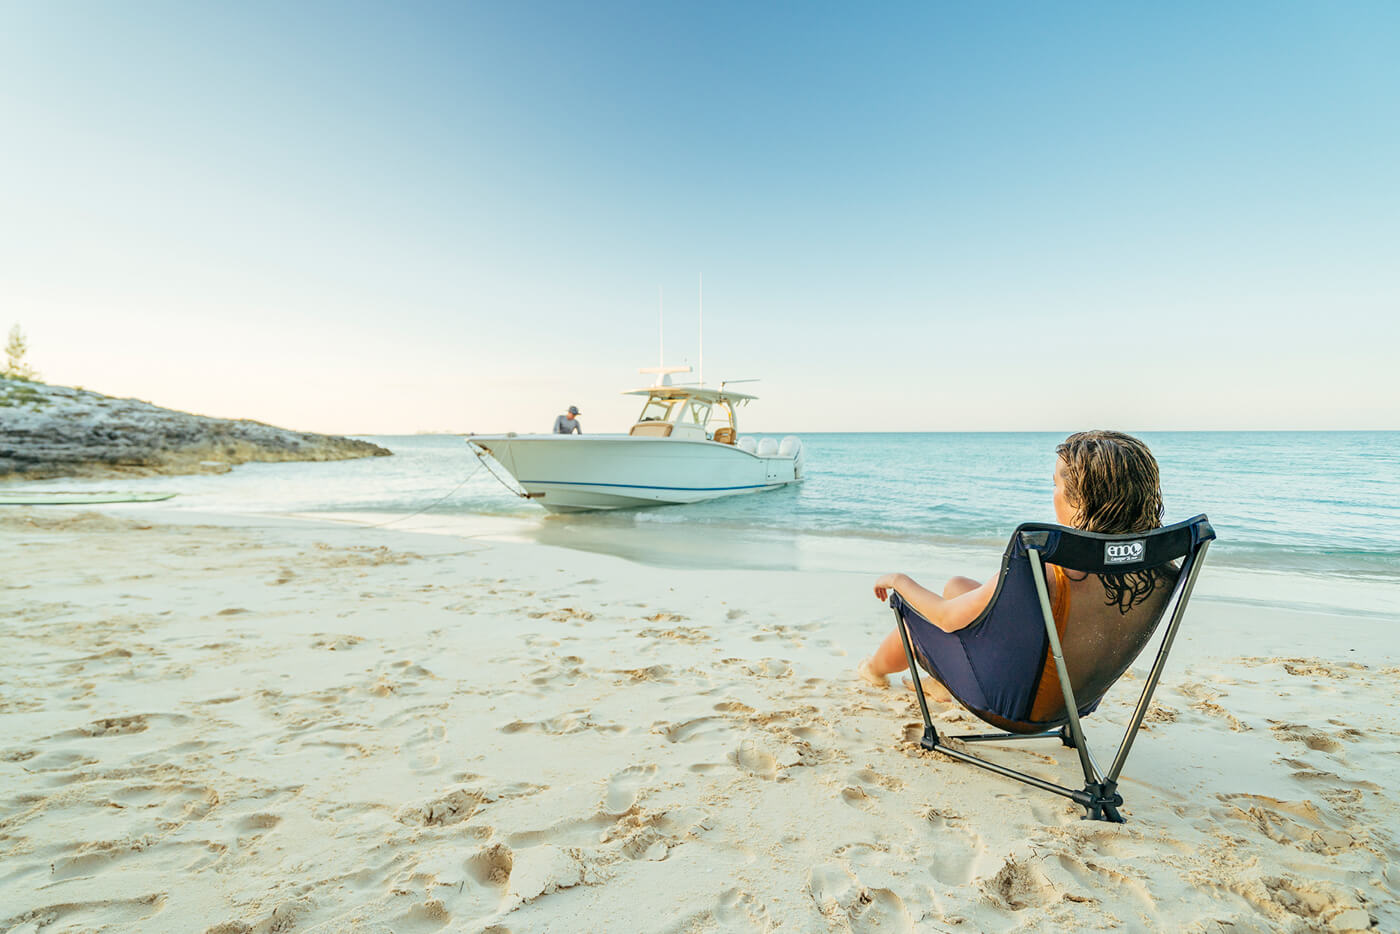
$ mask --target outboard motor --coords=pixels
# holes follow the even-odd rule
[[[778,452],[778,443],[774,438],[764,437],[757,442],[756,454],[761,457],[770,457],[777,456]]]
[[[797,436],[787,436],[782,439],[778,449],[779,457],[791,457],[794,461],[794,479],[801,479],[803,475],[802,443]]]

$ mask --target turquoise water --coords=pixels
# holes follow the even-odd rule
[[[244,465],[225,475],[122,480],[120,488],[179,491],[170,508],[242,512],[378,512],[402,517],[431,505],[430,515],[465,519],[495,517],[561,530],[660,533],[715,538],[804,535],[834,538],[1002,546],[1018,522],[1051,519],[1052,471],[1059,433],[803,434],[807,480],[795,487],[697,504],[550,517],[541,508],[512,496],[478,466],[459,436],[372,437],[397,456],[334,463]],[[1160,461],[1168,522],[1206,512],[1220,535],[1211,562],[1400,579],[1400,432],[1168,432],[1142,434]],[[92,488],[91,482],[49,481],[33,488]]]

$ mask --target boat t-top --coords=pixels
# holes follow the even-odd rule
[[[775,489],[802,480],[802,446],[798,437],[758,438],[738,433],[737,410],[757,397],[729,390],[723,382],[718,389],[695,385],[672,385],[670,374],[689,371],[690,367],[655,367],[639,371],[658,375],[653,386],[624,393],[645,398],[640,414],[627,434],[470,435],[466,440],[478,457],[490,456],[513,477],[526,496],[553,513],[695,502],[725,496]]]

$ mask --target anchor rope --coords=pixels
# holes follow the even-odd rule
[[[529,494],[517,486],[513,486],[500,477],[487,461],[488,453],[474,445],[470,445],[481,466],[484,466],[491,475],[509,492],[521,498],[530,499]]]
[[[479,462],[476,468],[469,472],[465,478],[446,494],[415,512],[380,523],[363,526],[365,528],[379,528],[410,519],[427,512],[444,502],[469,482],[483,466],[484,462]]]

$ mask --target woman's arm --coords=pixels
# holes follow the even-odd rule
[[[874,590],[876,597],[882,601],[887,600],[889,590],[897,591],[906,602],[934,625],[946,632],[958,631],[968,626],[985,610],[996,590],[997,577],[950,599],[925,588],[903,573],[891,573],[877,579]]]

